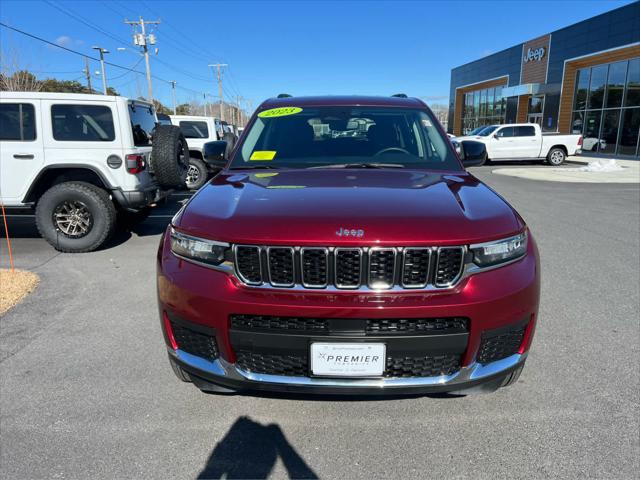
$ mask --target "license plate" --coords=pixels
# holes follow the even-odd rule
[[[386,345],[382,343],[312,343],[310,348],[311,354],[311,368],[313,375],[327,376],[364,377],[381,376],[384,370]]]

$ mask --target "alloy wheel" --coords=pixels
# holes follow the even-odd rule
[[[85,236],[91,231],[93,224],[93,217],[88,207],[85,203],[78,201],[65,201],[56,206],[53,212],[53,221],[57,230],[67,237],[77,239]]]

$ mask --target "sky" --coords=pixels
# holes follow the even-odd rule
[[[224,99],[243,97],[242,106],[254,108],[265,99],[284,92],[296,95],[331,94],[362,94],[385,95],[401,92],[422,98],[434,105],[448,102],[450,72],[452,68],[626,4],[631,1],[404,1],[245,1],[79,0],[65,1],[43,0],[0,0],[0,21],[83,54],[96,55],[91,47],[97,45],[110,50],[107,61],[143,72],[144,62],[132,40],[132,28],[124,23],[125,19],[161,20],[160,25],[150,26],[157,39],[157,51],[151,55],[154,96],[167,105],[171,104],[171,81],[175,79],[178,104],[200,98],[206,93],[211,102],[219,99],[210,63],[228,63],[223,74]],[[0,44],[3,62],[15,63],[34,72],[37,76],[84,81],[84,58],[0,27]],[[135,97],[147,93],[145,76],[107,65],[107,82],[123,95]],[[91,61],[94,87],[101,85],[98,62]]]

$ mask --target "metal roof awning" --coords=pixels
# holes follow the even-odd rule
[[[511,97],[525,95],[534,95],[554,93],[560,93],[561,84],[528,83],[510,87],[506,87],[502,89],[502,95],[505,97]]]

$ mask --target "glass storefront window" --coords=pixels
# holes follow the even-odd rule
[[[488,89],[487,92],[487,116],[492,117],[494,114],[495,100],[494,93],[494,89]]]
[[[598,151],[600,123],[602,113],[601,109],[596,111],[587,111],[583,136],[583,150],[594,152]]]
[[[529,114],[542,113],[543,103],[544,96],[531,96],[529,99],[529,103],[528,112]]]
[[[572,121],[571,134],[582,134],[584,125],[584,115],[585,115],[583,111],[574,112]]]
[[[638,141],[640,133],[640,57],[635,59],[581,69],[577,73],[572,115],[571,132],[577,134],[583,133],[583,150],[615,155],[639,156]],[[530,110],[534,106],[530,102]]]
[[[618,134],[618,128],[620,117],[620,112],[619,108],[614,110],[605,110],[603,115],[602,128],[600,138],[600,143],[599,152],[607,154],[615,154]]]
[[[607,77],[608,65],[600,65],[602,66],[592,67],[591,78],[587,108],[590,109],[597,109],[602,108],[603,104],[604,94]]]
[[[640,106],[640,57],[629,62],[627,81],[626,93],[625,106],[630,107],[636,107]]]
[[[586,103],[588,90],[589,86],[591,69],[583,69],[577,71],[576,91],[575,95],[574,110],[580,110],[586,108]]]
[[[622,102],[628,63],[627,61],[615,63],[610,65],[609,70],[607,84],[606,108],[616,108],[622,106]]]
[[[466,134],[477,127],[505,123],[505,107],[506,99],[502,97],[502,86],[494,88],[484,89],[468,92],[464,94],[463,114],[462,122],[463,134]]]
[[[620,139],[618,150],[618,154],[623,155],[638,155],[637,147],[640,128],[640,108],[623,109],[623,114]]]

